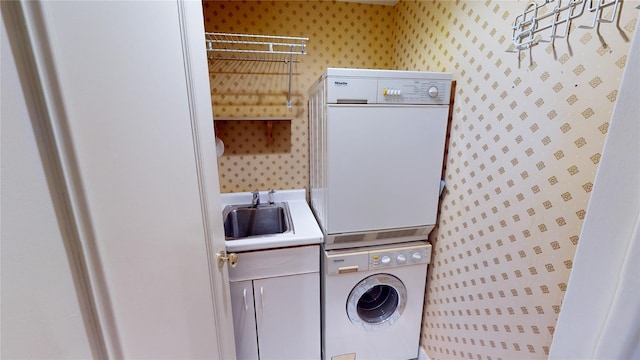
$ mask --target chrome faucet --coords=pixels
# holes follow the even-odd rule
[[[276,190],[272,189],[268,192],[268,201],[270,205],[273,205],[274,203],[274,197],[275,191]]]
[[[258,190],[255,190],[257,191],[252,192],[252,207],[258,207],[260,204],[260,196]]]

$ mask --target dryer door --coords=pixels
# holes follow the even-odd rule
[[[356,326],[368,331],[375,331],[390,327],[399,319],[403,312],[407,301],[407,291],[405,286],[399,278],[389,274],[374,274],[360,281],[352,290],[347,300],[347,314],[351,322]]]

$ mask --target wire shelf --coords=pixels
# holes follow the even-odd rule
[[[294,62],[299,62],[298,56],[306,54],[306,43],[309,39],[305,37],[296,37],[264,35],[240,34],[209,32],[205,32],[205,40],[208,57],[214,60],[249,61],[272,62],[281,62],[288,63],[289,67],[289,72],[287,102],[287,107],[291,109],[291,88]]]
[[[297,56],[306,54],[306,42],[310,39],[303,37],[295,37],[264,35],[238,34],[225,33],[205,32],[205,39],[208,53],[212,59],[227,60],[260,61],[293,62],[291,61],[298,61]]]

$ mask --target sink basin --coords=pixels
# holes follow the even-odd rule
[[[293,228],[290,214],[288,206],[286,202],[254,206],[250,205],[228,205],[223,211],[225,235],[227,240],[234,240],[251,237],[282,234],[286,233],[293,232]]]

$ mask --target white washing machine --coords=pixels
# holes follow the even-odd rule
[[[424,241],[415,241],[402,244],[374,246],[344,250],[325,250],[323,256],[323,330],[323,355],[325,360],[374,360],[404,360],[417,358],[419,349],[419,340],[425,289],[427,268],[431,255],[431,245]]]

